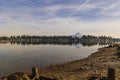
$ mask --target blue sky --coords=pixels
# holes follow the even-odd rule
[[[0,0],[0,34],[3,35],[18,35],[27,34],[34,35],[32,34],[39,35],[62,35],[67,34],[65,35],[72,34],[79,32],[85,34],[90,34],[101,35],[105,34],[106,35],[110,35],[120,37],[119,35],[120,31],[119,32],[120,26],[120,0]]]

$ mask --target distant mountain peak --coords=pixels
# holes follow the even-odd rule
[[[75,37],[80,38],[82,37],[82,34],[78,32],[73,35],[74,39]]]

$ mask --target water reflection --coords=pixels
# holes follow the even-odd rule
[[[33,41],[10,41],[12,42],[8,42],[0,43],[0,65],[1,72],[0,70],[0,75],[6,75],[10,74],[14,72],[25,71],[30,69],[35,66],[42,67],[50,65],[62,63],[77,60],[79,60],[88,56],[92,53],[96,51],[97,51],[97,49],[106,45],[108,45],[112,43],[100,42],[89,42],[81,41],[83,42],[66,41]]]
[[[33,41],[35,42],[27,41],[11,41],[11,43],[10,41],[11,45],[16,45],[14,44],[21,45],[42,45],[40,44],[44,45],[48,45],[46,44],[51,45],[63,45],[76,46],[78,49],[80,46],[81,45],[85,47],[88,46],[89,47],[97,45],[103,46],[108,45],[115,43],[116,42],[88,42],[90,41],[86,42],[86,41],[79,42],[65,41],[53,41],[55,42],[51,41]]]

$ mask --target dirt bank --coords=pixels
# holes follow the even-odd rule
[[[109,68],[113,68],[117,69],[118,76],[120,77],[120,72],[119,74],[120,70],[120,45],[116,44],[116,45],[111,46],[98,49],[98,51],[92,54],[86,58],[84,59],[70,62],[57,65],[50,66],[42,69],[41,71],[41,75],[49,78],[55,78],[63,80],[86,80],[91,76],[97,74],[99,75],[100,74],[104,76],[108,75],[107,74],[108,67]]]

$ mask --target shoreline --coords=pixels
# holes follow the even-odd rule
[[[120,72],[120,66],[119,68],[120,62],[120,45],[118,44],[116,44],[111,46],[100,48],[99,48],[97,52],[93,53],[89,56],[86,58],[79,60],[69,62],[55,65],[51,65],[47,67],[45,67],[41,69],[39,74],[41,75],[39,76],[42,76],[46,78],[46,79],[43,80],[51,80],[49,79],[54,80],[88,80],[91,76],[96,75],[100,75],[107,76],[107,72],[108,68],[113,68],[117,69],[118,76],[119,80],[120,78],[120,74],[118,72]],[[12,75],[8,76],[9,77]],[[7,78],[6,80],[8,80]],[[27,78],[26,80],[28,80]]]
[[[109,68],[114,68],[118,70],[119,73],[120,69],[120,66],[119,68],[120,62],[120,49],[119,51],[120,45],[116,44],[115,45],[101,48],[99,48],[97,52],[93,53],[89,56],[88,57],[81,60],[74,61],[66,63],[50,66],[42,69],[41,71],[41,75],[44,76],[52,78],[54,78],[54,77],[58,79],[75,80],[85,80],[89,78],[91,76],[97,74],[103,74],[101,75],[106,76],[107,74],[108,67]],[[120,77],[120,74],[118,74],[119,75]]]

